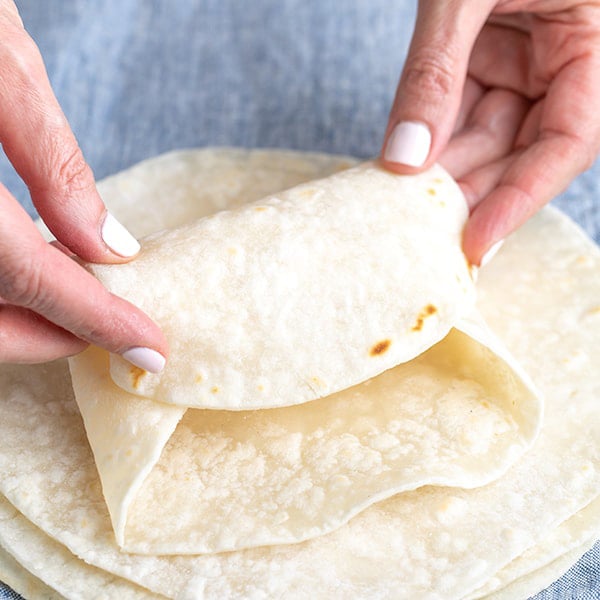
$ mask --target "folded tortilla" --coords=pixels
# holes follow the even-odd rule
[[[496,479],[533,443],[541,423],[542,405],[527,377],[477,317],[463,317],[473,309],[474,287],[460,243],[467,207],[457,186],[440,167],[414,177],[397,176],[370,162],[232,210],[216,213],[188,226],[143,239],[141,257],[126,265],[92,267],[110,291],[133,301],[161,323],[173,349],[166,373],[154,376],[113,357],[110,380],[106,353],[91,349],[69,361],[73,385],[99,472],[118,543],[127,551],[151,554],[199,554],[298,542],[329,533],[374,502],[426,485],[477,487]]]
[[[194,554],[237,550],[248,547],[299,542],[331,531],[368,506],[400,492],[427,485],[475,487],[496,479],[531,445],[539,430],[542,406],[527,378],[480,323],[473,320],[459,324],[442,341],[415,359],[342,392],[301,405],[267,410],[243,411],[187,410],[128,394],[112,383],[108,372],[108,355],[93,347],[70,362],[73,387],[94,455],[118,543],[127,551],[151,554]]]
[[[258,409],[299,404],[346,389],[418,355],[444,337],[456,321],[471,310],[475,300],[474,285],[461,246],[461,233],[469,210],[457,184],[438,166],[423,174],[411,177],[394,175],[372,162],[328,176],[234,209],[221,211],[189,225],[143,239],[141,255],[126,265],[89,265],[93,273],[114,293],[135,303],[160,324],[172,349],[166,368],[160,375],[149,374],[115,355],[111,359],[112,379],[127,392],[182,406],[235,410]]]

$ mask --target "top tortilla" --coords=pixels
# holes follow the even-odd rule
[[[144,239],[140,256],[126,265],[90,265],[92,271],[110,291],[138,305],[162,327],[172,350],[165,370],[157,375],[144,372],[116,356],[110,357],[113,381],[130,393],[182,406],[237,410],[286,406],[310,401],[350,387],[418,355],[444,337],[459,318],[469,312],[475,301],[474,285],[461,248],[461,233],[469,211],[459,188],[439,165],[423,174],[409,177],[389,173],[374,163],[365,164],[285,191],[233,210],[222,211],[194,223]]]

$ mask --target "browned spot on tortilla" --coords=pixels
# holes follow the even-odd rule
[[[204,380],[203,379],[202,375],[198,374],[197,376],[196,374],[195,381],[196,383],[200,383]]]
[[[435,189],[433,188],[429,188],[427,191],[429,195],[435,196],[437,193]]]
[[[132,384],[135,389],[139,387],[141,380],[145,375],[147,371],[139,367],[135,366],[130,366],[130,373],[132,380]]]
[[[256,208],[255,206],[255,211],[263,211],[267,210],[267,207],[263,206],[257,206]]]
[[[477,266],[470,262],[467,262],[467,268],[471,279],[474,279],[474,273],[476,272],[477,268]]]
[[[600,314],[600,306],[594,306],[596,307],[592,307],[588,312],[589,315]]]
[[[211,388],[211,393],[215,394],[219,392],[219,388],[215,386],[216,387]]]
[[[413,331],[420,331],[423,327],[426,318],[436,313],[437,309],[433,304],[427,304],[417,317],[415,324],[412,328]]]
[[[298,194],[302,197],[308,198],[306,197],[311,197],[316,193],[316,189],[314,188],[308,188],[301,190]]]
[[[257,387],[258,391],[262,391],[260,392],[264,391],[264,386],[262,385],[258,385]]]
[[[439,184],[443,183],[443,180],[440,178],[434,178],[433,181],[434,183],[438,183]]]
[[[238,252],[237,249],[235,247],[229,247],[228,250],[229,254],[232,255],[238,254],[236,253]]]
[[[387,339],[381,341],[377,343],[371,348],[370,353],[371,356],[375,356],[380,355],[386,352],[389,348],[391,344],[391,340]]]

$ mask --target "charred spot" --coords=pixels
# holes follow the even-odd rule
[[[425,308],[425,314],[429,316],[434,314],[437,312],[437,308],[433,305],[432,304],[428,304]]]
[[[211,388],[211,393],[215,394],[219,392],[219,388],[215,386],[216,387]]]
[[[309,187],[299,191],[298,193],[300,197],[309,199],[313,197],[317,192],[316,188]]]
[[[391,344],[391,340],[387,339],[381,341],[377,343],[371,348],[370,353],[371,356],[375,356],[380,355],[386,352],[389,348]]]
[[[413,331],[420,331],[423,327],[426,318],[436,313],[437,313],[437,308],[431,304],[427,304],[424,308],[418,315],[415,323],[412,328]]]
[[[262,211],[266,211],[267,209],[267,207],[263,206],[257,206],[256,208],[255,206],[255,211],[261,212]]]
[[[147,371],[141,368],[133,365],[130,369],[130,373],[132,380],[132,385],[136,390],[139,386],[142,378],[146,375]]]
[[[436,190],[433,188],[429,188],[427,191],[429,195],[434,196],[437,194]]]

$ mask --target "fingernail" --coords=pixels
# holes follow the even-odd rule
[[[136,255],[140,249],[140,244],[124,226],[111,214],[107,213],[101,229],[101,236],[106,245],[115,253],[123,257],[131,257]]]
[[[162,371],[167,360],[158,352],[149,348],[143,347],[134,347],[122,353],[123,358],[134,365],[152,373],[158,373]]]
[[[385,160],[392,162],[400,163],[408,166],[419,167],[425,163],[429,154],[431,143],[431,134],[427,126],[420,122],[403,121],[397,124],[391,134],[386,145],[384,156]]]
[[[497,242],[493,244],[483,256],[480,262],[480,267],[485,267],[494,257],[500,249],[504,243],[503,238]]]

